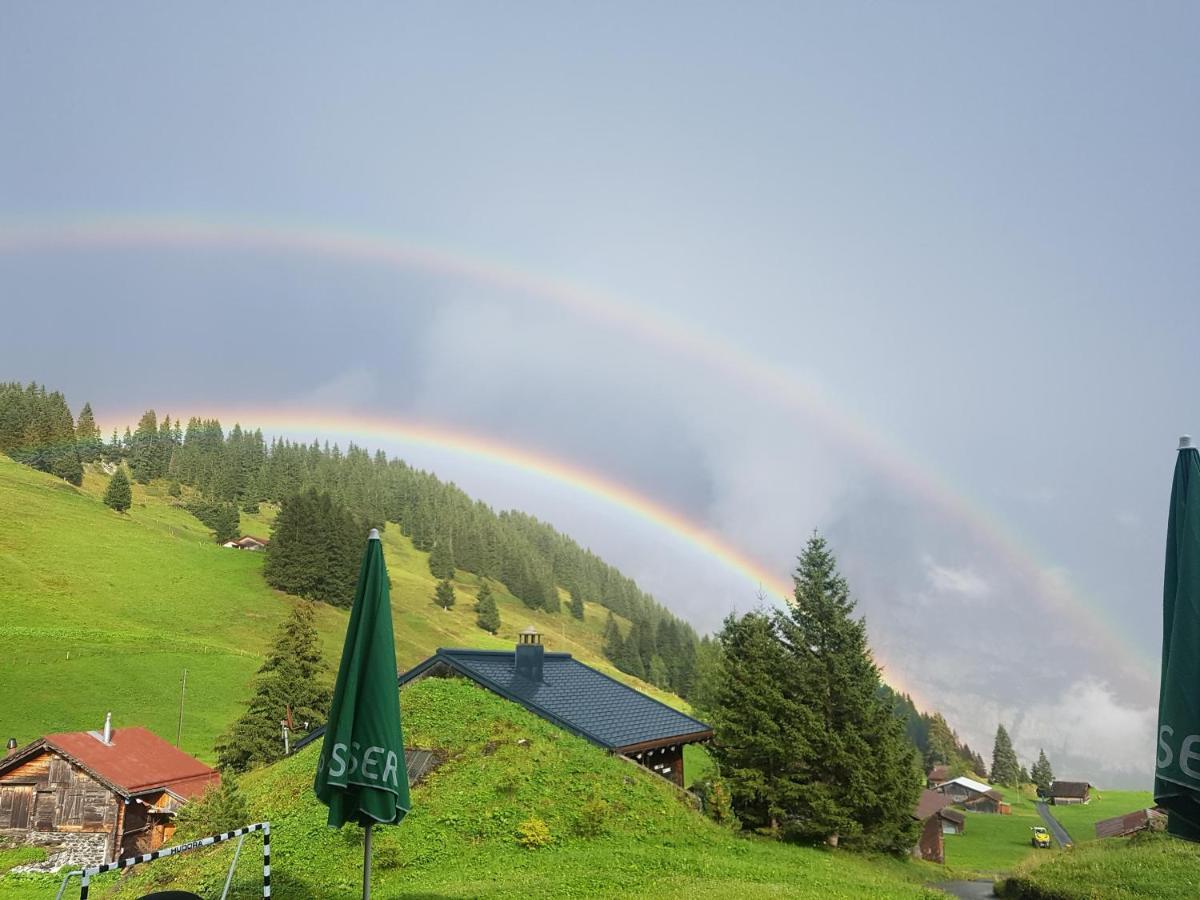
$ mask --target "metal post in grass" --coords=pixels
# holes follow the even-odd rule
[[[411,808],[402,733],[388,580],[378,530],[371,529],[359,576],[314,785],[317,798],[329,808],[327,823],[334,828],[353,821],[364,828],[363,899],[370,900],[372,835],[374,824],[398,824]]]

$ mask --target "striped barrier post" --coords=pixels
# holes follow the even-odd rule
[[[260,822],[224,833],[136,856],[117,860],[113,862],[84,869],[81,873],[81,887],[80,900],[88,899],[91,878],[99,874],[127,868],[136,865],[222,842],[254,832],[259,831],[263,834],[264,857],[263,872],[263,898],[270,898],[270,822]]]

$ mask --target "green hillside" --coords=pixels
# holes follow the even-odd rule
[[[176,734],[183,669],[188,675],[181,747],[211,762],[214,742],[241,711],[262,654],[278,624],[298,600],[268,588],[261,575],[264,555],[219,548],[199,520],[173,504],[162,482],[134,486],[134,505],[126,516],[112,512],[100,500],[107,478],[88,471],[80,488],[0,456],[0,642],[0,680],[6,700],[0,707],[0,741],[14,735],[21,744],[48,732],[97,728],[111,709],[115,725],[141,724],[170,739]],[[427,555],[415,549],[395,526],[384,531],[384,548],[391,579],[398,665],[413,665],[438,646],[509,647],[522,627],[535,624],[551,649],[562,649],[670,703],[680,700],[616,671],[600,652],[606,609],[588,602],[584,621],[530,609],[493,584],[504,626],[495,638],[474,626],[475,576],[458,572],[458,604],[448,612],[431,604],[435,582],[428,569]],[[327,659],[335,669],[348,612],[319,604],[317,622]],[[244,519],[246,533],[269,532],[270,507],[261,515]]]
[[[672,785],[634,765],[610,755],[464,680],[428,679],[404,689],[401,698],[407,744],[443,750],[448,760],[413,792],[414,810],[400,826],[377,829],[375,890],[380,897],[737,897],[903,898],[933,896],[917,883],[933,869],[920,864],[802,848],[737,835],[721,829],[694,811]],[[360,829],[330,830],[310,788],[318,750],[315,745],[282,762],[246,775],[240,783],[255,816],[272,822],[272,885],[274,895],[292,899],[358,897],[362,847]],[[151,864],[123,883],[116,873],[99,878],[97,896],[136,897],[152,886],[187,888],[208,896],[218,894],[232,851],[228,846]],[[262,884],[257,854],[246,847],[233,896],[252,897]],[[539,849],[525,849],[517,843],[517,827],[532,816],[545,821],[552,843]],[[9,876],[0,885],[12,897],[35,896],[33,889],[50,878]]]
[[[1200,846],[1161,834],[1144,834],[1132,837],[1092,841],[1046,860],[1031,858],[1004,884],[1002,896],[1024,900],[1132,900],[1136,898],[1155,898],[1159,900],[1190,900],[1200,895]]]

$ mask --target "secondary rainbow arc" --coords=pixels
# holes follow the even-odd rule
[[[99,215],[48,219],[0,220],[0,252],[34,251],[54,248],[223,247],[286,253],[307,252],[342,260],[423,270],[468,279],[514,291],[570,310],[606,326],[634,334],[646,342],[719,369],[744,383],[749,383],[818,423],[825,432],[864,462],[964,524],[1039,588],[1049,584],[1046,570],[1034,553],[984,508],[901,450],[897,442],[886,438],[837,407],[787,367],[765,360],[680,320],[669,318],[621,301],[605,293],[489,260],[435,247],[401,242],[392,236],[317,225],[283,222],[234,220],[196,216]],[[1117,652],[1148,674],[1153,661],[1134,651],[1105,611],[1088,605],[1075,591],[1058,586],[1055,592],[1079,619]],[[762,579],[764,585],[779,584],[778,578]]]

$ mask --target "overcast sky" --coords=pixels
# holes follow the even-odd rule
[[[236,405],[315,407],[423,420],[488,435],[601,473],[693,518],[783,578],[814,527],[834,542],[886,667],[986,753],[1001,718],[1028,763],[1044,744],[1062,775],[1144,784],[1151,773],[1166,498],[1178,434],[1200,428],[1197,403],[1200,265],[1200,9],[1193,4],[841,4],[359,4],[337,7],[12,4],[0,29],[0,237],[81,217],[168,216],[355,230],[584,287],[710,336],[726,353],[772,367],[833,410],[832,417],[712,358],[494,283],[450,273],[245,246],[20,246],[0,240],[0,379],[41,380],[93,405],[105,424],[150,406],[175,415]],[[484,501],[538,513],[590,545],[704,630],[755,602],[755,585],[676,538],[567,487],[452,453],[396,444],[386,448],[454,479]],[[865,428],[866,439],[845,440],[845,423]]]

